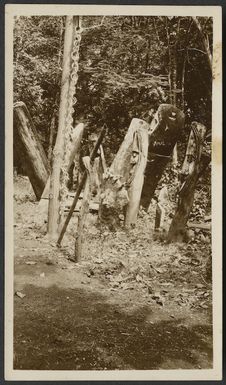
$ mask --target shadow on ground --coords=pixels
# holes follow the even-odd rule
[[[106,298],[100,294],[82,289],[66,289],[53,286],[46,288],[29,285],[25,285],[23,291],[27,294],[24,300],[15,297],[14,354],[14,369],[56,370],[91,370],[134,369],[138,370],[151,369],[181,369],[210,368],[212,363],[212,354],[211,337],[212,331],[210,325],[191,325],[190,327],[183,325],[183,320],[179,320],[152,322],[152,311],[151,306],[140,307],[139,310],[133,311],[107,303]]]

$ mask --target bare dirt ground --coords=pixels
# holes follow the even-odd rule
[[[14,314],[14,369],[54,370],[173,369],[200,369],[212,367],[212,315],[211,282],[207,281],[205,273],[207,257],[210,252],[210,244],[198,233],[192,243],[169,245],[153,239],[153,214],[141,214],[136,228],[128,232],[123,230],[113,233],[99,230],[95,225],[96,217],[90,214],[86,234],[86,246],[84,259],[78,265],[69,260],[73,255],[73,234],[76,228],[76,219],[74,218],[63,241],[62,248],[57,248],[45,235],[45,226],[37,225],[37,204],[25,178],[17,177],[15,182],[14,199],[14,224],[15,248],[14,289],[15,293]]]

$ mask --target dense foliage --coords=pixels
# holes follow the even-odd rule
[[[111,17],[107,17],[83,17],[82,23],[83,29],[80,51],[79,72],[79,80],[77,86],[77,104],[75,110],[75,122],[85,121],[90,131],[97,131],[105,122],[109,128],[109,134],[105,144],[110,153],[115,153],[127,129],[132,117],[148,118],[149,110],[155,110],[161,102],[174,102],[185,111],[188,127],[192,120],[197,120],[211,128],[211,73],[200,33],[193,19],[189,17]],[[46,150],[48,150],[51,119],[58,109],[59,99],[64,31],[64,17],[35,16],[15,18],[14,41],[14,93],[15,101],[22,100],[27,104]],[[212,18],[198,18],[204,35],[209,42],[210,50],[212,50]]]

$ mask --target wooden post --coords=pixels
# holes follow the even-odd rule
[[[173,150],[172,157],[172,165],[175,166],[178,164],[178,154],[177,143],[176,143]]]
[[[131,174],[131,182],[128,190],[128,194],[129,200],[126,211],[125,224],[126,227],[133,226],[135,225],[137,219],[137,215],[139,210],[141,194],[143,186],[144,176],[144,172],[146,167],[148,150],[148,130],[142,127],[138,128],[134,135],[133,147],[132,151],[132,155],[130,163],[132,165]]]
[[[147,211],[152,198],[166,166],[171,158],[172,152],[175,145],[180,136],[184,123],[184,115],[181,110],[169,104],[160,105],[150,126],[148,157],[141,199],[141,204]]]
[[[186,229],[186,224],[193,204],[195,189],[201,171],[203,166],[201,161],[201,157],[204,138],[205,137],[206,129],[201,123],[193,122],[186,153],[184,161],[182,168],[182,183],[181,188],[179,193],[178,204],[177,208],[169,229],[168,236],[168,241],[181,242],[185,241]]]
[[[91,182],[90,184],[91,176],[91,172],[90,158],[87,156],[83,158],[83,162],[85,166],[87,174],[87,177],[84,189],[83,196],[82,204],[80,210],[78,218],[78,225],[76,234],[75,239],[75,252],[74,256],[75,262],[79,262],[81,259],[83,254],[84,234],[84,227],[87,215],[89,211],[89,206],[91,195]]]
[[[73,42],[74,30],[79,24],[79,18],[72,16],[66,16],[66,20],[64,40],[63,65],[61,84],[60,106],[59,111],[59,116],[58,129],[55,147],[53,151],[53,162],[52,171],[50,179],[49,213],[48,218],[48,234],[54,239],[57,235],[58,229],[61,220],[60,207],[60,182],[61,168],[63,164],[65,141],[65,130],[67,109],[68,95],[70,80],[71,57]]]
[[[85,184],[87,176],[87,172],[85,171],[84,171],[80,182],[79,184],[71,206],[69,212],[62,228],[59,236],[57,241],[57,245],[60,246],[62,240],[65,233],[70,220],[72,216],[78,200],[82,190]],[[95,145],[91,154],[90,159],[91,165],[95,158],[100,145],[104,137],[106,131],[106,127],[104,126],[101,131],[97,141]]]
[[[139,198],[139,187],[136,192],[136,185],[129,186],[133,178],[134,169],[133,158],[133,152],[134,138],[139,131],[139,145],[143,145],[143,141],[145,137],[145,133],[141,134],[144,131],[148,132],[148,125],[145,121],[135,118],[132,120],[127,133],[109,169],[107,169],[104,175],[99,214],[100,221],[113,229],[113,228],[117,227],[120,222],[119,215],[127,205],[129,202],[129,195],[128,191],[130,186],[130,194],[133,203],[135,198]],[[135,218],[137,211],[137,202],[133,213],[132,206],[130,204],[127,214],[127,224],[129,224],[136,219]],[[145,161],[138,156],[139,160],[138,165],[139,163],[140,171],[143,168]],[[140,184],[142,181],[142,174],[136,182]],[[142,147],[143,154],[139,156],[145,156],[145,151]],[[134,176],[138,177],[137,171]],[[137,148],[135,152],[137,155]]]
[[[162,231],[164,228],[164,223],[166,211],[167,204],[169,199],[169,196],[167,186],[163,186],[159,193],[158,200],[156,207],[155,227],[155,231]]]
[[[24,170],[25,170],[34,190],[37,199],[40,199],[48,178],[49,174],[49,163],[45,154],[44,150],[40,141],[36,130],[32,122],[32,120],[28,110],[26,106],[23,102],[18,102],[14,104],[13,114],[14,120],[14,148],[16,152],[20,155],[20,160],[22,164]]]

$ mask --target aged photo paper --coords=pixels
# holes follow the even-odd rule
[[[23,4],[6,4],[5,9],[5,265],[5,380],[118,380],[170,380],[220,380],[222,376],[222,11],[220,6],[154,6]]]

